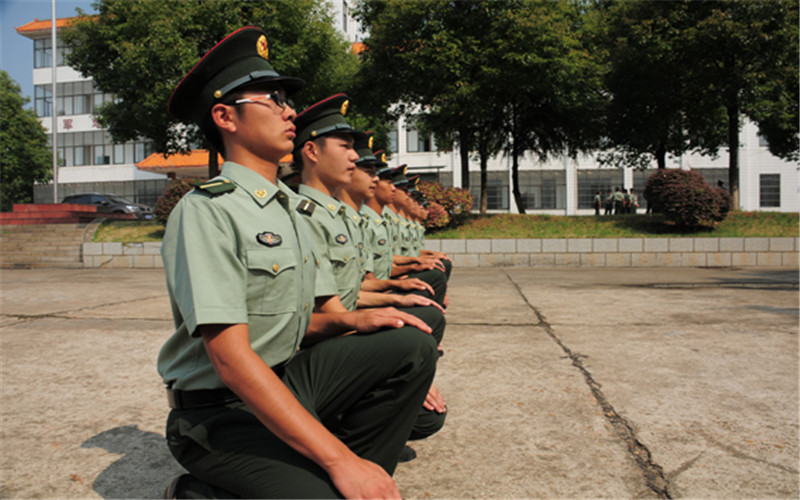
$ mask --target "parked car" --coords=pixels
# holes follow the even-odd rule
[[[82,193],[65,197],[62,203],[66,203],[92,205],[97,205],[98,212],[120,214],[133,214],[138,219],[145,220],[149,220],[153,218],[152,208],[146,205],[138,204],[116,195],[112,194],[90,193]]]

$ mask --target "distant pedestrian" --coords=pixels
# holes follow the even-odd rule
[[[622,213],[624,206],[624,195],[619,187],[617,187],[613,195],[613,202],[614,214],[617,215]]]
[[[610,215],[612,214],[613,202],[613,191],[609,190],[608,196],[605,198],[604,202],[605,212],[604,210],[604,215]]]
[[[631,188],[630,193],[630,202],[629,213],[631,213],[636,214],[639,207],[638,198],[637,196]]]
[[[593,205],[595,211],[595,215],[598,216],[600,215],[600,210],[602,203],[602,191],[598,191],[595,196],[594,198]]]

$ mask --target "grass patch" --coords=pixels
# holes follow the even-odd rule
[[[102,223],[96,232],[93,238],[92,242],[121,242],[125,243],[136,242],[160,242],[164,234],[164,226],[155,221],[139,221],[118,220],[114,221],[106,221]]]
[[[661,217],[638,214],[631,214],[612,216],[573,216],[501,214],[483,216],[472,214],[461,227],[426,234],[430,238],[454,239],[527,238],[618,238],[641,237],[799,237],[798,213],[756,212],[731,212],[726,219],[715,228],[705,228],[692,232],[680,232],[662,222]]]
[[[688,233],[678,232],[662,223],[660,217],[637,214],[630,214],[614,216],[572,216],[500,214],[480,216],[476,214],[470,215],[465,223],[458,228],[428,233],[426,237],[434,239],[572,238],[684,237],[800,237],[800,227],[797,213],[757,212],[738,212],[730,212],[728,217],[714,229],[708,228]],[[94,242],[144,242],[161,241],[165,227],[154,221],[105,221],[94,235]]]

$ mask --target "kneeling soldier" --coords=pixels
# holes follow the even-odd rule
[[[391,476],[432,381],[437,358],[436,343],[427,326],[412,316],[390,311],[378,316],[359,313],[312,315],[317,258],[305,223],[296,208],[307,204],[276,179],[279,159],[293,150],[295,112],[287,101],[287,94],[300,89],[302,81],[277,74],[268,62],[268,39],[262,30],[248,26],[231,34],[210,50],[177,86],[169,102],[169,112],[178,119],[197,124],[223,157],[222,175],[199,186],[180,201],[169,218],[161,250],[176,330],[159,352],[158,369],[167,387],[171,410],[167,424],[167,444],[178,462],[190,472],[172,483],[169,493],[173,497],[234,496],[253,498],[400,497]],[[397,334],[364,335],[387,327],[400,327]],[[340,335],[354,329],[359,335]]]

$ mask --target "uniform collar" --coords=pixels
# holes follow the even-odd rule
[[[338,200],[328,195],[323,193],[316,189],[305,184],[301,184],[298,189],[299,194],[310,199],[325,210],[331,217],[335,217],[339,214],[345,211],[345,205]]]
[[[377,223],[382,223],[386,221],[376,211],[367,205],[363,204],[361,211],[361,215],[367,219],[372,220]]]
[[[277,185],[272,183],[261,175],[250,169],[239,164],[229,161],[222,164],[222,175],[233,182],[244,191],[248,193],[255,202],[261,206],[265,206],[276,197],[281,201],[287,201],[289,196]]]
[[[343,203],[347,217],[351,219],[354,222],[358,224],[361,221],[362,215],[351,206],[345,203]]]

